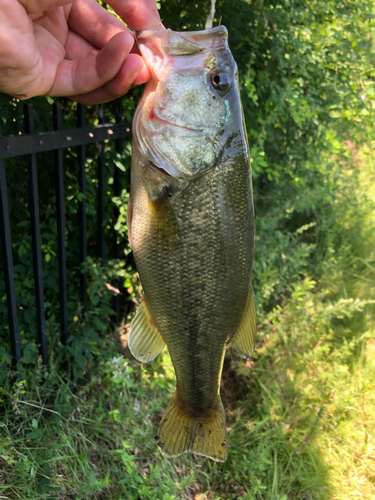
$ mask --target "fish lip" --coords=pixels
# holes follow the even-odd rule
[[[193,180],[196,180],[205,175],[214,168],[216,167],[216,162],[208,171],[200,172],[190,175],[182,172],[178,175],[175,176],[169,173],[161,167],[158,167],[152,160],[148,160],[147,166],[152,170],[168,180],[173,180],[179,182],[184,182],[188,183]]]
[[[168,121],[162,118],[154,106],[152,109],[152,113],[156,116],[158,120],[172,127],[176,127],[181,129],[186,130],[193,132],[200,132],[202,133],[204,129],[193,125],[188,124],[184,126],[179,124],[175,122]],[[152,120],[151,116],[149,120]]]
[[[190,176],[186,174],[182,173],[178,175],[175,176],[169,173],[161,167],[158,167],[153,161],[149,160],[148,159],[147,165],[150,169],[157,173],[162,177],[163,177],[169,181],[183,182],[187,183],[194,178],[194,176]]]
[[[192,180],[200,177],[206,173],[191,175],[189,175],[181,172],[181,174],[177,175],[176,176],[169,173],[161,167],[159,167],[151,160],[147,159],[147,166],[152,170],[157,173],[161,176],[169,180],[173,180],[173,181],[189,183]]]
[[[150,115],[153,113],[159,121],[164,123],[172,127],[174,127],[192,132],[199,132],[199,134],[192,134],[195,135],[202,135],[205,130],[214,130],[221,131],[225,129],[225,126],[219,127],[207,127],[209,126],[202,127],[196,126],[192,124],[181,125],[176,122],[172,121],[165,120],[157,109],[155,109],[155,100],[154,105],[150,114]],[[152,120],[151,116],[149,116],[149,119]]]
[[[203,36],[205,38],[209,38],[216,33],[224,35],[227,40],[228,36],[228,32],[227,28],[223,25],[218,25],[220,26],[213,27],[209,29],[194,31],[180,31],[176,32],[183,38],[195,37],[199,37]],[[161,28],[156,30],[145,30],[135,31],[135,38],[138,42],[138,39],[145,39],[149,38],[153,36],[157,33],[163,33],[169,29]]]
[[[148,166],[152,169],[156,171],[161,175],[166,177],[170,179],[175,179],[178,177],[175,177],[170,174],[165,170],[163,168],[159,167],[153,162],[150,159],[148,162]]]

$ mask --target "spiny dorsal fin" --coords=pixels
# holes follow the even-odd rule
[[[248,358],[252,356],[255,348],[256,326],[256,309],[253,290],[251,286],[250,289],[240,324],[232,342],[232,346],[237,349],[244,358]]]
[[[129,349],[135,358],[142,362],[148,362],[155,358],[163,349],[166,344],[157,328],[153,319],[148,309],[146,302],[142,302],[137,311],[136,315],[131,324],[128,342]]]

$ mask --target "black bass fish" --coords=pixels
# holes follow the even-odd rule
[[[227,29],[222,26],[205,31],[176,33],[170,30],[146,31],[137,34],[138,46],[152,74],[134,116],[130,200],[128,208],[128,223],[130,242],[145,295],[131,326],[128,348],[139,361],[147,362],[156,357],[167,344],[176,373],[177,387],[161,421],[156,442],[165,456],[173,457],[190,451],[218,461],[226,461],[228,446],[224,412],[220,396],[220,382],[226,348],[230,343],[245,357],[250,357],[254,349],[256,326],[256,313],[251,277],[254,248],[254,216],[248,147],[238,85],[237,68],[227,43]]]

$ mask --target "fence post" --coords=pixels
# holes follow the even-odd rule
[[[21,357],[20,340],[18,322],[16,300],[13,265],[12,246],[7,190],[5,164],[4,160],[0,160],[0,234],[2,249],[7,299],[7,303],[12,359],[12,363],[14,366]],[[2,136],[1,131],[1,123],[0,126],[0,137]]]
[[[67,279],[66,256],[65,229],[64,182],[63,159],[63,153],[62,149],[55,149],[54,155],[56,182],[56,197],[57,219],[58,254],[59,276],[60,317],[61,332],[60,337],[63,345],[66,345],[68,334],[68,320],[67,297]],[[62,116],[60,103],[55,102],[53,105],[53,114],[54,130],[58,131],[62,129]]]
[[[104,225],[105,215],[105,144],[103,140],[98,143],[98,255],[101,260],[101,264],[104,268],[105,260],[105,229]],[[105,124],[105,105],[101,103],[98,107],[98,112],[99,124]]]
[[[42,268],[41,242],[40,225],[39,202],[36,153],[33,153],[27,156],[28,170],[29,177],[28,181],[32,239],[32,244],[33,262],[36,297],[36,304],[38,335],[38,340],[40,344],[40,351],[42,358],[43,364],[47,365],[47,352],[46,337],[45,333],[46,329],[45,321],[44,298]],[[31,104],[24,104],[25,124],[25,130],[26,134],[32,134],[35,132],[34,121],[34,110]]]
[[[100,105],[98,110],[99,125],[85,127],[85,107],[78,105],[78,128],[66,130],[62,129],[61,108],[56,104],[53,109],[54,119],[54,130],[35,133],[33,105],[24,104],[25,133],[14,136],[2,137],[0,126],[0,235],[2,248],[12,359],[12,363],[21,359],[20,339],[17,310],[8,200],[8,194],[14,194],[7,191],[5,159],[26,156],[28,171],[28,187],[32,245],[33,271],[35,286],[36,316],[37,322],[37,338],[43,363],[47,364],[46,318],[44,298],[42,246],[38,185],[37,158],[42,153],[54,151],[56,176],[57,235],[59,271],[59,296],[61,311],[60,317],[61,321],[62,343],[67,341],[68,327],[66,247],[65,226],[63,149],[69,147],[78,147],[80,198],[79,202],[80,248],[80,262],[85,262],[87,258],[86,191],[86,153],[85,148],[87,144],[98,143],[98,240],[98,252],[103,266],[105,262],[105,201],[106,189],[105,166],[105,139],[116,139],[116,152],[121,152],[121,139],[130,136],[130,123],[123,124],[121,102],[116,103],[116,123],[105,124],[105,105]],[[87,279],[85,273],[81,273],[81,290],[80,297],[83,305],[87,301]],[[114,192],[117,197],[121,195],[121,171],[116,167],[114,179]],[[113,320],[117,325],[119,316],[119,297],[115,297],[114,308],[116,314]],[[120,247],[116,239],[113,250],[114,257],[120,257]],[[115,217],[118,218],[118,210],[116,209]]]
[[[121,172],[119,168],[115,165],[114,182],[114,194],[116,198],[120,197],[121,193]],[[115,313],[113,317],[114,322],[118,327],[119,321],[119,309],[120,295],[116,294],[113,300],[113,308]],[[116,115],[116,123],[123,123],[123,109],[122,100],[117,100],[115,109]],[[120,246],[117,240],[117,231],[115,232],[114,253],[114,258],[119,260],[120,256]],[[115,145],[115,149],[117,153],[121,154],[122,150],[122,139],[116,139]],[[119,215],[119,210],[116,205],[115,212],[115,219],[117,223]],[[115,287],[118,288],[118,280],[116,280]]]
[[[79,200],[79,235],[80,257],[80,265],[87,262],[87,235],[86,202],[86,174],[85,170],[86,162],[86,150],[84,145],[78,147],[78,167],[79,165],[78,177],[81,196]],[[87,273],[81,270],[80,277],[80,299],[85,311],[85,306],[87,299]],[[85,106],[81,104],[78,104],[77,112],[78,118],[78,128],[85,128]]]

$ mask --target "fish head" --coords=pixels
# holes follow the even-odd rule
[[[223,25],[209,30],[193,32],[175,32],[171,30],[144,31],[137,34],[138,47],[151,72],[151,78],[147,84],[133,121],[133,136],[135,145],[141,154],[155,166],[173,177],[189,179],[203,174],[214,167],[230,133],[235,132],[242,124],[242,112],[238,88],[237,68],[227,42],[227,30]]]

